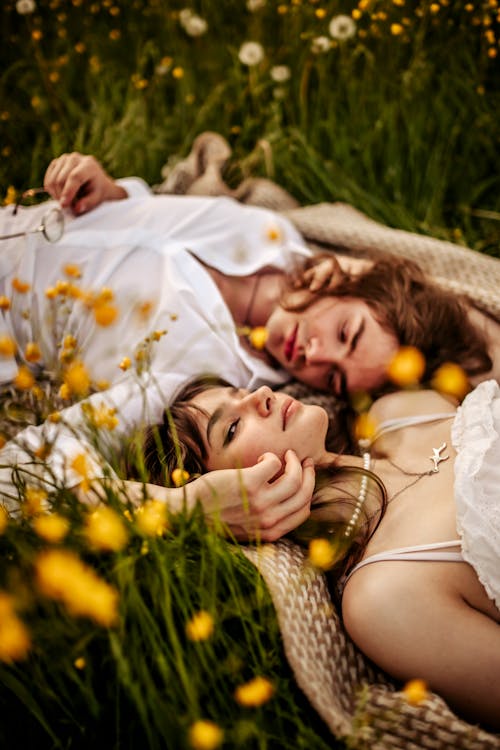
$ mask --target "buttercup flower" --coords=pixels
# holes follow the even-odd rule
[[[68,365],[63,377],[64,383],[72,394],[75,394],[76,396],[83,397],[87,395],[90,388],[90,378],[83,362],[76,360]]]
[[[88,515],[85,524],[85,536],[90,545],[95,549],[103,551],[119,551],[126,545],[128,538],[128,534],[126,529],[118,514],[111,507],[103,506]]]
[[[29,283],[23,281],[16,277],[12,281],[12,286],[14,290],[21,294],[27,293],[31,288]]]
[[[158,500],[149,500],[136,510],[135,515],[136,522],[139,529],[143,533],[149,536],[161,536],[168,528],[166,505]]]
[[[249,341],[253,348],[260,351],[264,349],[268,338],[268,331],[265,326],[258,326],[251,329],[248,337]]]
[[[37,515],[33,521],[33,527],[36,533],[42,538],[51,543],[55,543],[56,544],[63,540],[69,530],[69,520],[60,515],[55,513],[45,515]]]
[[[398,351],[390,362],[387,368],[387,374],[390,380],[401,387],[412,386],[416,385],[421,379],[425,371],[425,360],[424,356],[416,347],[410,346],[402,346]]]
[[[129,357],[124,357],[121,361],[118,367],[124,371],[128,370],[131,366],[131,361]]]
[[[12,609],[12,611],[4,613],[0,620],[0,660],[8,663],[14,661],[18,661],[27,657],[31,644],[29,633],[25,625],[17,616]]]
[[[30,517],[35,516],[42,512],[44,503],[47,498],[47,492],[43,489],[31,486],[25,488],[22,507],[23,513],[26,516]]]
[[[403,694],[407,702],[411,705],[418,705],[429,696],[427,685],[424,680],[419,679],[415,679],[406,683],[403,689]]]
[[[214,622],[212,616],[206,611],[202,610],[193,615],[186,625],[186,633],[188,638],[193,641],[198,641],[207,640],[213,634],[214,626]]]
[[[308,558],[312,565],[323,570],[327,570],[331,568],[335,561],[335,553],[334,549],[328,540],[323,538],[315,538],[309,543]]]
[[[80,487],[84,492],[88,492],[90,488],[90,463],[86,453],[80,453],[74,457],[70,464],[70,468],[81,478]]]
[[[8,297],[4,295],[0,295],[0,309],[5,311],[10,309],[11,305],[10,301]]]
[[[328,27],[331,37],[339,41],[344,41],[354,36],[356,32],[356,25],[353,19],[349,16],[341,14],[332,18]]]
[[[258,707],[262,705],[270,699],[274,693],[274,686],[266,677],[258,676],[246,683],[237,687],[235,691],[235,699],[240,705],[248,707]]]
[[[34,386],[35,382],[33,375],[29,369],[25,366],[21,365],[13,381],[15,387],[19,390],[29,390]]]
[[[461,401],[470,390],[470,384],[465,372],[458,364],[447,362],[440,366],[436,371],[432,379],[431,384],[433,388],[441,393],[447,394],[453,396]]]
[[[86,666],[86,662],[84,658],[83,657],[79,657],[75,659],[74,664],[75,668],[79,670],[83,670]]]
[[[8,336],[4,335],[0,337],[0,356],[10,357],[14,355],[17,350],[17,346],[13,339]]]
[[[278,83],[282,83],[288,81],[291,76],[291,72],[289,67],[285,65],[278,65],[272,67],[270,71],[270,75],[273,80]]]
[[[189,744],[196,750],[214,750],[219,747],[223,740],[223,733],[222,729],[212,722],[207,720],[198,720],[191,725],[189,732]]]
[[[257,65],[264,59],[264,50],[261,44],[257,42],[250,41],[242,44],[239,51],[238,56],[241,63],[250,67]]]
[[[3,534],[7,526],[9,517],[7,511],[4,507],[0,505],[0,535]]]
[[[186,484],[190,478],[190,474],[185,469],[177,468],[172,471],[171,477],[175,487],[180,487]]]

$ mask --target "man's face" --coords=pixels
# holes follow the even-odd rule
[[[268,338],[265,348],[291,375],[313,387],[340,395],[344,393],[377,388],[387,380],[386,367],[399,348],[397,337],[383,328],[365,302],[356,298],[327,296],[320,298],[303,311],[288,311],[279,306],[273,312],[267,322]]]

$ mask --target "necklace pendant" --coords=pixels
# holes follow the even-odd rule
[[[440,463],[449,459],[449,455],[442,456],[441,453],[445,450],[448,445],[445,441],[441,446],[437,448],[433,448],[433,455],[428,458],[433,462],[434,466],[430,473],[439,473],[439,465]]]

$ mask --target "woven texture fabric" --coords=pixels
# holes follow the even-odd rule
[[[395,684],[364,657],[348,637],[331,599],[324,574],[309,566],[305,551],[288,539],[273,544],[243,548],[244,554],[257,566],[271,593],[279,622],[286,654],[298,684],[314,708],[336,736],[349,736],[350,746],[375,750],[488,750],[500,747],[500,736],[488,733],[459,719],[439,696],[432,694],[418,706],[409,705]],[[500,320],[500,262],[466,248],[432,238],[382,226],[347,204],[338,203],[299,207],[294,198],[272,181],[263,179],[247,180],[233,191],[223,182],[222,171],[232,152],[221,135],[206,132],[197,138],[187,159],[166,166],[164,182],[154,189],[160,193],[212,195],[229,195],[242,202],[282,211],[295,225],[311,248],[339,250],[361,256],[375,258],[384,255],[402,255],[414,260],[439,283],[445,287],[468,296],[478,307]],[[334,420],[339,414],[339,404],[334,398],[311,390],[302,384],[292,383],[285,388],[297,398],[322,404]]]

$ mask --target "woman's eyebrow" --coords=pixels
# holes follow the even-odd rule
[[[221,405],[215,409],[208,421],[206,435],[207,433],[207,441],[211,448],[212,447],[210,438],[212,433],[213,429],[220,420],[223,415],[225,410],[225,406]],[[235,387],[230,387],[230,394],[233,398],[239,393],[240,389]]]

